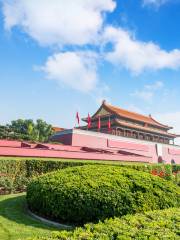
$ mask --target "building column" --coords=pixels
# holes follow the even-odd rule
[[[127,130],[128,132],[127,136],[132,138],[132,131],[131,130]]]
[[[137,138],[140,139],[139,136],[139,132],[137,132]]]
[[[137,133],[138,132],[134,131],[132,133],[133,137],[132,135],[133,138],[137,138]]]
[[[114,129],[112,129],[112,135],[116,135],[116,130]]]

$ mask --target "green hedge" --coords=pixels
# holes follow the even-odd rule
[[[41,175],[45,173],[60,169],[61,169],[74,166],[80,166],[84,164],[83,162],[77,161],[68,161],[64,160],[64,161],[53,160],[31,159],[0,159],[0,194],[5,194],[19,191],[23,191],[25,190],[27,185],[33,177]]]
[[[122,165],[126,167],[127,166],[130,168],[141,171],[151,173],[153,175],[155,175],[167,180],[173,180],[174,178],[173,176],[172,165],[168,164],[131,164],[129,165]]]
[[[172,165],[172,168],[173,178],[176,184],[180,186],[180,165]]]
[[[180,238],[179,224],[180,220],[180,209],[171,209],[161,210],[150,212],[143,214],[130,215],[120,218],[111,219],[107,220],[103,223],[101,222],[97,224],[88,224],[83,228],[77,228],[72,232],[63,231],[59,232],[53,232],[52,237],[45,238],[47,237],[41,238],[32,238],[28,240],[78,240],[125,240],[129,240],[133,239],[140,240],[146,240],[150,239],[155,240],[164,240],[166,239],[179,240]]]
[[[94,165],[95,164],[107,164],[119,166],[123,167],[127,167],[138,170],[146,172],[151,172],[151,173],[162,177],[167,180],[173,180],[180,183],[179,178],[177,173],[180,168],[180,165],[175,165],[153,164],[148,164],[119,162],[105,161],[99,162],[101,161],[80,160],[50,159],[46,159],[34,158],[30,159],[22,158],[0,158],[0,194],[4,192],[5,193],[10,193],[18,191],[24,191],[28,183],[34,176],[38,176],[45,173],[69,167],[76,166],[80,166],[90,164]],[[172,166],[175,173],[175,175],[172,174]]]
[[[35,179],[28,185],[27,192],[27,202],[30,209],[34,212],[61,222],[80,224],[88,222],[100,220],[115,216],[119,216],[152,210],[172,207],[176,207],[180,205],[180,188],[173,183],[147,173],[123,167],[99,165],[93,166],[88,166],[68,168],[63,170],[47,174]]]
[[[173,164],[172,167],[172,171],[178,173],[176,172],[180,172],[180,164]]]

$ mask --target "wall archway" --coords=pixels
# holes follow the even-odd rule
[[[158,159],[158,163],[163,163],[163,160],[162,156],[159,156]]]
[[[173,158],[171,161],[171,164],[176,164],[175,160]]]

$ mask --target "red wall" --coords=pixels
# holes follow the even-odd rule
[[[171,145],[162,144],[158,144],[144,141],[113,136],[112,135],[97,133],[80,130],[69,130],[56,136],[55,141],[61,142],[65,145],[57,144],[41,144],[37,145],[33,144],[29,145],[16,141],[4,141],[0,140],[0,156],[14,156],[37,157],[47,157],[62,158],[81,159],[104,160],[133,161],[144,162],[157,163],[160,156],[167,163],[171,163],[172,160],[180,164],[180,147]]]
[[[151,158],[150,162],[154,163],[158,163],[159,154],[157,150],[157,145],[156,143],[148,142],[143,141],[139,140],[120,138],[110,139],[109,135],[107,134],[92,134],[87,132],[82,134],[81,133],[80,131],[75,131],[72,135],[72,146],[86,146],[96,148],[106,148],[121,149],[126,151],[130,153],[138,154],[145,157],[149,157]],[[180,164],[180,146],[176,146],[163,144],[158,144],[159,145],[161,145],[162,151],[162,156],[161,156],[166,163],[171,163],[171,160],[173,160],[177,163]]]

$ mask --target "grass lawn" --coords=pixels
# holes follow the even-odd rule
[[[31,236],[48,236],[52,230],[58,230],[58,229],[54,227],[48,226],[37,220],[28,215],[27,211],[26,210],[26,203],[25,194],[11,194],[13,195],[8,195],[0,196],[0,240],[19,240],[19,239],[23,240]]]

